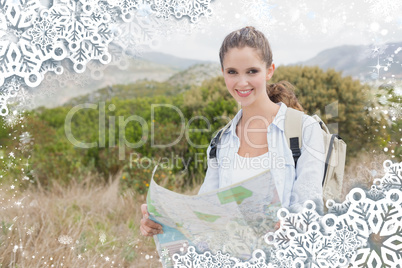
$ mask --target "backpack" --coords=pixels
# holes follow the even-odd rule
[[[329,199],[338,200],[342,195],[342,187],[346,156],[346,144],[339,135],[330,133],[326,125],[317,115],[311,116],[319,123],[323,134],[326,158],[325,163],[324,175],[322,180],[324,205]],[[295,168],[297,164],[297,161],[301,154],[302,128],[302,117],[304,113],[302,112],[288,107],[285,118],[285,136],[287,136],[289,148],[291,149],[294,160]],[[216,157],[216,152],[217,146],[223,134],[231,125],[231,120],[227,125],[218,132],[211,142],[211,148],[209,156],[211,159]]]
[[[319,122],[323,135],[325,152],[326,156],[325,163],[324,175],[322,180],[324,205],[329,199],[340,201],[342,194],[342,188],[346,157],[346,144],[339,135],[330,133],[328,128],[318,115],[313,115],[312,118]],[[302,127],[302,117],[304,113],[302,112],[288,107],[285,118],[285,135],[288,140],[289,146],[292,152],[296,168],[297,160],[301,156]]]

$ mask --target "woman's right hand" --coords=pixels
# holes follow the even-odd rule
[[[149,214],[147,208],[147,204],[142,204],[141,207],[141,211],[143,216],[141,220],[140,229],[141,233],[145,236],[152,236],[158,234],[163,234],[162,226],[159,224],[149,219]]]

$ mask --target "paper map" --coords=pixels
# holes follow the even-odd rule
[[[271,173],[267,170],[260,174],[236,184],[199,195],[190,196],[176,193],[157,185],[153,179],[156,169],[155,167],[152,177],[147,197],[147,202],[150,219],[162,225],[164,234],[155,235],[154,237],[158,252],[165,267],[172,265],[172,256],[176,253],[185,253],[188,246],[195,246],[199,254],[206,251],[228,253],[233,257],[245,260],[249,259],[254,250],[268,248],[268,246],[264,241],[264,236],[267,232],[274,231],[274,227],[278,220],[276,214],[281,205]]]

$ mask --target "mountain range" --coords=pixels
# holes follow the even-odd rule
[[[325,70],[332,68],[338,71],[342,71],[343,76],[351,76],[364,82],[377,78],[381,79],[384,77],[391,78],[393,74],[395,78],[401,80],[402,78],[402,42],[398,43],[390,43],[380,46],[371,45],[367,46],[356,46],[346,45],[324,50],[312,58],[306,61],[297,63],[299,65],[312,66],[316,65]]]
[[[130,59],[125,70],[121,70],[115,66],[106,66],[101,80],[91,80],[82,86],[78,86],[73,83],[62,83],[62,89],[57,89],[48,94],[35,94],[35,106],[55,107],[60,105],[78,103],[84,101],[96,101],[102,90],[112,96],[122,90],[127,91],[123,95],[127,97],[148,96],[152,91],[145,92],[139,89],[130,92],[123,86],[138,82],[154,81],[151,87],[158,91],[159,83],[166,82],[173,87],[169,94],[176,94],[186,90],[194,85],[198,86],[206,79],[221,75],[219,62],[204,61],[182,58],[158,52],[143,53],[140,59],[136,58]],[[380,46],[354,46],[346,45],[324,50],[311,59],[290,65],[317,66],[325,70],[332,68],[337,71],[341,71],[344,76],[351,76],[364,82],[377,79],[388,78],[392,77],[398,80],[402,80],[402,42],[398,43],[390,43]],[[37,92],[46,91],[46,83],[37,88]]]

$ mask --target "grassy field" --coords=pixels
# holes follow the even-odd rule
[[[21,193],[8,191],[9,195],[2,200],[0,239],[0,259],[1,267],[159,267],[158,256],[155,251],[153,239],[140,236],[139,225],[141,215],[139,205],[145,202],[145,197],[129,191],[119,195],[119,179],[113,179],[109,185],[100,186],[96,184],[96,177],[88,177],[86,181],[80,184],[72,183],[68,188],[54,187],[51,193],[38,189],[29,189]]]
[[[141,216],[140,205],[145,202],[145,196],[137,194],[129,190],[123,193],[119,192],[119,176],[110,179],[109,184],[99,185],[97,176],[88,176],[87,180],[81,183],[71,182],[69,187],[65,188],[55,185],[51,192],[36,188],[29,188],[22,193],[8,185],[0,185],[0,267],[161,267],[158,255],[155,250],[153,239],[141,236],[139,230],[139,224]],[[374,179],[383,176],[382,162],[388,158],[381,154],[372,155],[366,154],[350,161],[345,172],[344,193],[357,186],[363,186],[369,187]],[[199,187],[184,192],[188,194],[195,194]]]

